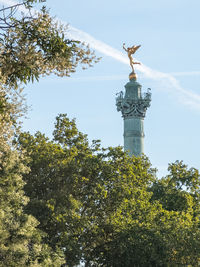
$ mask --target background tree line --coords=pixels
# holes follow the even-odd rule
[[[75,120],[70,120],[64,113],[57,116],[52,141],[39,131],[34,135],[20,131],[20,118],[26,111],[26,103],[23,98],[21,85],[38,79],[42,76],[53,73],[60,76],[67,76],[74,72],[78,64],[89,66],[99,60],[89,48],[77,41],[66,39],[64,27],[57,25],[49,15],[45,7],[41,7],[41,13],[32,14],[31,7],[41,1],[28,0],[0,10],[0,173],[0,266],[77,266],[81,261],[87,266],[173,266],[198,266],[200,249],[200,237],[199,222],[200,176],[198,170],[187,167],[181,160],[169,165],[169,174],[161,179],[156,178],[156,173],[147,157],[130,157],[119,147],[102,148],[99,140],[95,140],[90,144],[86,136],[77,129]],[[28,11],[25,15],[16,13],[21,5]]]

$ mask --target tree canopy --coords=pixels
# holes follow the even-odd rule
[[[65,254],[67,266],[74,266],[82,260],[86,266],[149,266],[196,265],[199,259],[199,191],[198,186],[200,177],[198,171],[194,169],[187,170],[187,166],[180,162],[169,165],[169,175],[161,180],[157,179],[149,161],[146,157],[137,158],[128,156],[120,147],[103,149],[97,140],[90,146],[86,136],[77,130],[74,120],[70,121],[64,114],[57,116],[53,135],[54,139],[50,140],[38,131],[33,137],[29,132],[21,134],[19,140],[19,148],[26,151],[30,172],[24,175],[25,185],[24,189],[30,201],[26,207],[26,212],[36,217],[40,223],[39,228],[47,234],[47,241],[53,249],[56,245],[61,247]]]
[[[61,266],[64,261],[64,258],[61,250],[56,248],[53,251],[44,240],[46,235],[37,229],[39,222],[34,217],[25,213],[23,208],[27,205],[28,199],[23,192],[24,182],[22,179],[22,175],[28,171],[27,167],[23,164],[22,155],[12,150],[8,146],[5,150],[5,144],[1,144],[0,147],[0,202],[0,266],[16,267],[21,266]]]
[[[41,1],[28,0],[10,7],[0,9],[0,76],[4,76],[7,84],[16,86],[21,82],[25,83],[39,79],[39,77],[53,73],[59,76],[68,76],[75,71],[79,63],[84,68],[91,65],[99,60],[90,49],[90,48],[79,41],[70,39],[66,37],[67,27],[58,22],[50,16],[45,6],[41,8],[40,12],[32,11],[32,5],[37,2],[45,2]],[[23,13],[19,11],[21,7]]]

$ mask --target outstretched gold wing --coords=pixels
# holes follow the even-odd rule
[[[134,54],[141,46],[142,45],[134,46],[136,45],[133,46],[130,48],[131,54]]]

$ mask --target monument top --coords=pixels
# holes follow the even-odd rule
[[[137,77],[135,72],[134,69],[134,64],[141,64],[140,62],[136,62],[134,61],[132,55],[142,46],[140,45],[136,46],[134,45],[131,47],[129,47],[125,48],[125,43],[123,43],[123,48],[127,53],[130,61],[130,65],[132,69],[132,71],[129,76],[129,79],[132,80],[136,80]]]
[[[117,111],[121,111],[122,116],[124,121],[124,150],[127,151],[130,156],[134,155],[139,157],[144,151],[144,119],[146,115],[147,108],[150,106],[151,98],[151,93],[149,88],[146,93],[142,93],[141,87],[142,88],[141,84],[137,81],[137,77],[134,68],[134,64],[140,64],[139,62],[135,62],[132,56],[140,47],[140,45],[126,48],[124,43],[123,48],[127,53],[128,57],[130,61],[130,65],[132,69],[131,73],[129,75],[129,80],[125,86],[125,93],[122,91],[117,94],[116,101]]]

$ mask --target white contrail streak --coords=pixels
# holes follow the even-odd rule
[[[176,90],[179,96],[179,100],[184,104],[193,108],[200,110],[200,95],[193,92],[185,89],[181,87],[178,81],[172,74],[160,72],[161,71],[154,70],[148,67],[143,64],[139,65],[136,65],[136,69],[142,73],[143,73],[145,77],[152,79],[159,82],[162,81],[162,85],[165,81],[166,88],[171,91]],[[111,57],[125,64],[129,65],[129,61],[126,55],[118,50],[108,45],[103,42],[96,39],[89,34],[69,25],[68,26],[67,37],[72,39],[79,40],[86,43],[90,45],[90,47],[98,51],[103,54]],[[200,72],[195,72],[196,75],[200,74]],[[186,75],[189,75],[189,72],[187,72]],[[65,24],[67,22],[60,22]],[[191,73],[194,74],[194,72]]]
[[[178,81],[174,76],[186,75],[200,75],[200,71],[193,72],[173,73],[165,73],[152,69],[148,67],[143,64],[139,65],[136,65],[136,69],[141,72],[144,76],[160,83],[162,87],[165,85],[166,89],[170,91],[175,91],[178,93],[179,99],[182,103],[192,108],[196,108],[200,111],[200,95],[193,92],[185,89],[181,87]],[[124,64],[129,65],[129,61],[126,55],[118,50],[108,45],[101,41],[96,39],[89,34],[69,25],[68,26],[68,30],[66,34],[66,37],[71,39],[78,40],[85,43],[90,45],[90,47],[94,49],[107,56],[109,56]],[[10,0],[0,0],[1,3],[7,6],[11,5],[15,5],[17,2]],[[25,7],[21,6],[20,5],[19,10],[26,13]],[[67,25],[67,23],[59,20],[57,21],[61,23]]]
[[[115,59],[125,64],[129,64],[129,61],[127,57],[123,53],[116,49],[108,45],[103,42],[96,39],[89,34],[82,31],[70,25],[68,25],[67,37],[73,39],[81,41],[86,43],[90,45],[90,47],[96,50],[105,55],[110,56]],[[61,23],[65,23],[66,25],[66,21]]]
[[[200,76],[200,71],[188,71],[186,72],[176,72],[170,73],[171,75],[176,76]]]

